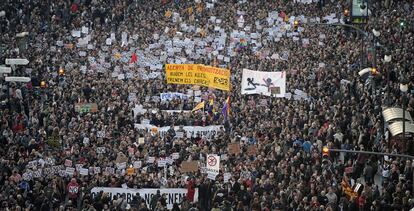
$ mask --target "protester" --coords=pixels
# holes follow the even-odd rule
[[[335,153],[322,157],[322,146],[341,149],[407,154],[413,154],[412,136],[404,141],[392,136],[386,128],[381,113],[383,107],[403,107],[414,117],[414,74],[410,69],[414,64],[414,9],[411,1],[369,1],[369,23],[356,25],[368,33],[364,35],[348,27],[332,27],[310,23],[328,21],[337,23],[346,17],[343,11],[352,9],[348,1],[198,1],[85,0],[31,1],[3,0],[0,10],[6,13],[0,19],[0,61],[10,58],[24,58],[30,60],[28,65],[15,65],[8,76],[31,77],[30,83],[8,82],[1,76],[0,192],[1,210],[164,210],[173,205],[163,191],[174,188],[186,190],[187,195],[174,201],[174,210],[377,210],[385,209],[408,210],[414,207],[412,161],[404,158]],[[226,91],[201,86],[167,84],[164,64],[191,63],[230,69],[231,75],[231,91]],[[272,97],[261,95],[241,95],[242,69],[286,73],[286,97]],[[95,191],[99,188],[161,189],[150,198],[143,195],[137,198]],[[220,174],[211,179],[205,172],[207,154],[220,155]],[[379,73],[374,77],[359,76],[358,71],[375,65]],[[198,171],[184,172],[181,164],[185,161],[198,161]],[[229,143],[239,143],[240,152],[231,154],[228,149]],[[399,84],[403,81],[408,82],[408,91],[402,94]],[[209,128],[207,133],[197,133],[196,127]],[[389,64],[383,59],[385,54],[393,56]],[[201,102],[205,102],[201,109],[191,112]],[[381,32],[374,40],[373,29]],[[16,37],[21,32],[28,32],[28,36]],[[149,131],[141,125],[152,125]],[[300,21],[295,29],[294,20]]]

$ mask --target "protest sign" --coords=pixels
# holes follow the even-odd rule
[[[257,154],[257,149],[256,145],[252,145],[248,147],[247,152],[247,153],[249,156],[253,156]]]
[[[67,159],[66,158],[64,165],[67,167],[71,167],[72,165],[72,161]]]
[[[117,169],[123,170],[121,169],[126,169],[126,162],[120,162],[122,163],[117,163]]]
[[[179,153],[175,152],[177,153],[172,153],[171,156],[172,159],[175,160],[179,158]]]
[[[206,170],[207,174],[212,175],[216,174],[215,175],[219,174],[220,158],[221,157],[215,154],[209,154],[207,155],[206,164]]]
[[[96,150],[97,153],[100,154],[101,154],[105,153],[106,149],[105,147],[97,147]]]
[[[98,193],[102,191],[109,194],[110,199],[112,200],[114,196],[121,197],[125,193],[127,203],[130,203],[135,195],[139,194],[145,201],[148,207],[152,198],[157,192],[159,190],[161,195],[166,194],[167,198],[166,203],[167,201],[167,208],[172,209],[174,203],[178,203],[182,202],[185,197],[187,193],[187,189],[172,188],[152,189],[138,189],[114,188],[98,187],[94,187],[91,191],[92,198],[96,197]],[[194,202],[198,200],[198,189],[196,189],[196,193],[194,198]]]
[[[228,146],[228,153],[230,154],[234,154],[238,155],[240,152],[240,143],[229,143]]]
[[[39,170],[33,171],[33,176],[34,178],[38,178],[42,177],[42,169],[37,169]]]
[[[113,175],[115,173],[115,169],[111,167],[106,167],[105,170],[105,174],[108,175]]]
[[[201,65],[202,64],[166,64],[166,73],[167,83],[178,84],[191,84],[209,87],[227,91],[231,90],[230,89],[230,71],[227,69]]]
[[[66,170],[66,174],[71,175],[73,175],[75,171],[75,168],[71,167],[67,167]]]
[[[120,163],[125,163],[129,160],[128,159],[123,153],[118,153],[115,163],[117,164]]]
[[[142,164],[142,161],[135,161],[133,162],[133,166],[136,170],[137,169],[141,168]]]
[[[167,162],[168,161],[164,158],[159,158],[161,159],[158,159],[157,163],[158,167],[162,168],[166,166]]]
[[[29,181],[33,179],[33,175],[31,171],[29,172],[22,173],[24,174],[22,176],[23,180]]]
[[[266,96],[274,96],[280,98],[284,97],[286,92],[286,76],[285,72],[268,72],[256,71],[245,69],[243,69],[242,81],[241,88],[241,94],[244,94],[248,95],[253,94],[262,94]]]
[[[101,168],[99,167],[94,167],[93,170],[94,174],[97,174],[101,173]]]
[[[147,163],[151,163],[151,164],[155,162],[155,157],[148,157],[147,162]]]
[[[85,176],[89,174],[89,170],[86,168],[80,168],[79,173],[80,175],[84,175]]]
[[[198,170],[198,161],[183,161],[181,164],[181,171],[182,173],[197,172]]]
[[[75,106],[75,111],[81,113],[94,113],[98,111],[98,107],[96,103],[76,103]]]

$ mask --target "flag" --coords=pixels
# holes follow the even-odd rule
[[[226,121],[227,119],[227,118],[230,112],[230,97],[228,97],[227,100],[226,100],[222,110],[222,113]]]
[[[118,60],[121,58],[121,55],[118,51],[116,54],[115,52],[114,58]]]
[[[342,188],[342,190],[348,198],[356,198],[358,195],[351,187],[348,182],[345,176],[342,180],[341,184]]]
[[[165,12],[165,17],[168,18],[170,18],[172,14],[172,12],[168,10]]]
[[[208,114],[211,116],[213,116],[214,112],[215,114],[214,105],[214,100],[212,97],[209,102]]]
[[[193,108],[192,112],[199,110],[204,108],[205,104],[205,103],[203,100],[202,102],[198,104]]]
[[[134,63],[137,62],[137,56],[135,52],[134,52],[131,57],[130,62],[130,63]]]

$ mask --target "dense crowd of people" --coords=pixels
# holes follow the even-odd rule
[[[0,64],[7,58],[25,58],[30,61],[28,65],[14,67],[11,75],[30,77],[30,83],[7,82],[1,76],[0,193],[1,210],[167,210],[166,194],[156,193],[148,202],[139,194],[128,201],[126,195],[112,196],[102,192],[92,196],[91,190],[96,187],[112,187],[136,189],[149,188],[187,188],[187,196],[172,206],[174,210],[408,210],[414,207],[413,162],[405,158],[337,153],[331,152],[327,158],[322,156],[322,146],[339,149],[408,154],[413,154],[412,136],[403,143],[391,135],[385,126],[381,112],[384,107],[404,107],[414,116],[414,34],[414,6],[410,0],[369,1],[370,16],[367,23],[357,25],[367,32],[365,36],[349,27],[335,27],[311,24],[331,14],[340,22],[346,18],[345,10],[351,8],[350,1],[263,1],[223,0],[199,1],[87,0],[26,1],[3,0],[0,9],[6,13],[0,19]],[[229,92],[197,86],[166,84],[164,64],[191,63],[222,67],[230,70],[232,87]],[[286,71],[288,93],[300,90],[307,94],[306,99],[269,97],[260,95],[241,95],[242,68],[261,71]],[[212,138],[202,135],[177,137],[183,126],[207,126],[223,125]],[[203,169],[207,154],[221,155],[219,175],[214,179],[208,178]],[[171,129],[162,135],[156,130],[143,130],[134,126],[148,120],[155,127],[180,126],[178,130]],[[182,173],[182,161],[199,161],[200,169],[193,173]],[[277,39],[265,29],[278,28],[278,17],[289,26]],[[160,101],[160,93],[188,93],[185,98]],[[374,65],[379,72],[372,77],[360,77],[357,71]],[[363,188],[350,195],[344,191],[345,184],[362,184]],[[179,154],[166,168],[157,167],[158,160]],[[96,103],[97,110],[80,111],[76,104]],[[228,143],[240,143],[241,153],[228,154]],[[221,112],[226,98],[230,96],[230,113],[226,118]],[[247,44],[240,48],[240,39],[231,33],[247,34]],[[190,111],[201,101],[207,101],[204,109],[194,112]],[[408,92],[402,93],[398,87],[402,81],[408,84]],[[378,30],[382,34],[375,39],[371,29]],[[388,64],[383,59],[385,54],[393,56]],[[127,167],[120,167],[118,160],[125,160]],[[293,27],[293,19],[299,20],[299,28]],[[81,174],[80,168],[89,170],[88,174]],[[76,167],[74,172],[66,171],[68,167]],[[177,46],[178,41],[185,41],[185,45]],[[28,36],[15,36],[26,31]],[[135,167],[136,161],[143,162]]]

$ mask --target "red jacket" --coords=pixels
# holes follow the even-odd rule
[[[193,202],[194,201],[195,189],[193,188],[194,184],[194,182],[195,181],[191,180],[187,182],[187,199],[191,202]]]
[[[69,195],[69,199],[70,198],[72,199],[77,198],[79,191],[80,187],[78,183],[76,182],[71,181],[67,186],[67,190]]]

